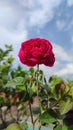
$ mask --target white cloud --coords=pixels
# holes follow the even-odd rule
[[[2,1],[0,1],[0,44],[2,44],[2,45],[6,43],[9,43],[14,45],[14,44],[19,42],[24,39],[25,40],[26,40],[28,36],[29,28],[31,28],[33,26],[40,26],[38,27],[42,26],[42,27],[49,21],[54,17],[54,12],[55,14],[54,10],[57,6],[58,7],[61,2],[61,0],[54,0],[56,1],[52,0],[51,1],[45,0],[47,1],[43,0],[34,0],[36,1],[32,0],[29,0],[25,1],[27,0],[20,1],[22,0],[10,0],[12,1],[8,0],[9,1],[4,0]]]
[[[67,53],[64,48],[59,45],[55,44],[53,44],[55,55],[57,60],[60,61],[68,61],[66,62],[71,61],[73,60],[71,59],[73,59],[71,55],[68,54],[68,50]]]
[[[73,43],[73,35],[71,38],[71,42]]]
[[[25,40],[26,40],[27,36],[28,35],[26,30],[20,30],[19,32],[19,29],[11,31],[6,28],[0,27],[1,34],[0,35],[1,39],[0,37],[0,43],[1,47],[5,45],[3,44],[12,44],[14,47],[15,48],[16,47],[17,48],[22,41]],[[15,50],[16,49],[14,49],[14,50]]]
[[[53,71],[54,74],[58,75],[58,76],[62,76],[67,79],[67,78],[73,78],[73,76],[70,76],[73,75],[73,62],[72,61],[73,61],[73,57],[72,57],[72,54],[68,53],[68,51],[66,52],[66,50],[62,47],[60,45],[57,45],[57,44],[53,44],[54,47],[55,56],[56,56],[56,62],[54,67],[54,70]],[[64,61],[64,63],[63,62]],[[65,63],[65,64],[64,64]]]
[[[66,21],[64,20],[57,20],[56,23],[56,25],[59,30],[63,30],[64,29],[66,25]]]
[[[67,31],[71,29],[72,29],[73,25],[73,19],[70,20],[70,18],[67,18],[67,20],[63,19],[60,19],[56,21],[56,25],[59,30],[62,31]],[[69,20],[69,21],[68,22],[68,20]]]
[[[41,1],[37,0],[38,5],[37,8],[33,9],[35,10],[31,12],[30,15],[29,22],[30,20],[30,25],[33,25],[31,26],[36,25],[43,26],[43,25],[51,20],[52,20],[53,16],[54,18],[55,10],[54,9],[59,6],[59,5],[61,2],[61,0],[54,0],[56,1],[52,0],[51,1],[45,0],[47,1],[43,0],[39,0]]]
[[[65,31],[66,30],[72,29],[73,25],[73,19],[71,20],[70,21],[66,26],[66,27]]]
[[[72,79],[73,77],[73,63],[68,63],[65,65],[64,65],[60,62],[59,61],[57,65],[55,61],[55,63],[53,67],[48,67],[44,65],[40,65],[40,69],[43,70],[44,73],[47,79],[51,76],[54,75],[60,76],[66,79]],[[60,65],[61,65],[61,66],[60,67]]]
[[[62,76],[73,74],[73,63],[69,63],[65,66],[63,66],[65,67],[54,74],[56,74]]]
[[[12,2],[12,0],[10,4],[10,2],[6,3],[5,0],[3,1],[5,2],[1,2],[1,6],[0,10],[1,14],[2,14],[0,18],[2,21],[3,23],[3,20],[7,22],[4,23],[11,23],[9,24],[13,23],[11,24],[15,23],[16,24],[19,20],[23,18],[25,23],[26,23],[26,26],[42,25],[43,25],[49,21],[54,17],[55,11],[54,9],[60,5],[61,1],[62,0],[54,0],[56,1],[52,0],[51,1],[45,0],[47,1],[43,0],[34,0],[36,1],[32,0],[26,0],[28,1],[24,0],[23,1],[19,0],[15,0],[15,6]]]
[[[35,1],[31,0],[26,0],[28,1],[24,0],[18,0],[19,4],[21,4],[21,6],[26,7],[24,8],[30,9],[34,7],[34,5]]]
[[[73,6],[73,0],[67,0],[67,5],[69,6]]]
[[[20,43],[24,40],[26,40],[28,33],[25,27],[25,24],[23,19],[24,18],[20,19],[20,16],[16,14],[18,13],[13,9],[13,6],[9,2],[5,4],[4,0],[3,2],[2,0],[0,7],[0,46],[3,47],[4,47],[4,44],[12,44],[15,52],[19,46]]]

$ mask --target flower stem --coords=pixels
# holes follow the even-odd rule
[[[39,64],[37,64],[37,71],[39,71]]]
[[[31,119],[32,126],[32,130],[34,130],[34,126],[33,115],[31,105],[30,100],[29,102],[29,107]]]
[[[37,93],[38,101],[41,112],[42,112],[42,108],[39,96],[39,65],[37,63]]]
[[[37,63],[37,92],[38,102],[40,109],[40,111],[42,111],[41,102],[40,103],[39,92],[39,65]],[[41,130],[41,124],[39,122],[38,130]]]
[[[41,130],[41,125],[39,123],[38,130]]]

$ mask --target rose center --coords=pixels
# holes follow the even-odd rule
[[[37,48],[40,48],[40,44],[35,44],[36,49]]]

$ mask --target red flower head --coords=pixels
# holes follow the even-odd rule
[[[50,42],[48,40],[40,38],[33,38],[35,39],[31,39],[22,43],[18,56],[19,56],[21,62],[26,65],[32,67],[36,65],[37,64],[45,64],[47,66],[52,67],[54,65],[55,59],[54,54],[52,50],[52,46]]]

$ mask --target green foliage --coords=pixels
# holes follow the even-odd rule
[[[55,75],[54,74],[51,78],[50,76],[49,83],[51,83],[53,88],[54,87],[56,87],[54,86],[62,81],[64,80],[62,78]]]
[[[23,122],[19,124],[14,123],[10,124],[6,129],[7,130],[28,130],[28,126],[26,122]]]
[[[8,130],[22,130],[20,126],[18,124],[14,123],[12,124],[11,124],[5,129]]]
[[[63,124],[62,126],[62,124],[58,124],[54,129],[55,130],[72,130],[73,128],[73,126],[67,126]]]
[[[27,74],[27,70],[25,70],[19,65],[18,64],[17,68],[16,68],[11,71],[11,77],[14,78],[15,78],[19,76],[20,78],[20,76],[25,78],[25,77]]]
[[[56,128],[53,129],[56,130],[69,130],[67,126],[65,125],[63,125],[59,124],[59,126],[58,124]]]
[[[12,75],[14,78],[7,82],[6,87],[15,86],[15,88],[19,91],[20,91],[22,96],[19,104],[21,105],[18,105],[22,107],[21,103],[22,105],[23,103],[21,102],[30,102],[30,104],[33,103],[33,99],[34,95],[38,96],[39,107],[39,116],[38,120],[41,124],[42,127],[42,125],[46,125],[53,124],[54,126],[54,128],[52,129],[56,130],[61,129],[61,130],[65,129],[68,130],[66,125],[62,125],[58,123],[64,120],[63,119],[65,118],[67,112],[73,108],[73,104],[72,101],[73,99],[70,90],[69,82],[64,81],[62,78],[55,76],[51,77],[48,83],[47,80],[46,82],[43,72],[40,70],[35,70],[32,68],[31,68],[28,70],[21,70],[23,69],[19,66],[13,73],[12,71]],[[18,76],[20,75],[20,72],[22,72],[22,77]]]
[[[19,85],[20,86],[25,84],[24,79],[23,77],[17,77],[13,79],[12,79],[9,81],[8,82],[6,85],[6,87],[10,87],[13,86],[11,87]]]
[[[69,81],[68,80],[68,85],[70,90],[69,91],[70,97],[71,95],[73,99],[73,80]]]
[[[21,124],[20,122],[20,126],[22,130],[28,130],[28,126],[26,122],[22,122]]]
[[[9,75],[12,68],[12,64],[14,59],[12,55],[9,55],[12,50],[12,46],[10,45],[5,45],[5,50],[2,50],[0,47],[0,78],[2,86],[3,88],[3,85],[7,83],[7,82],[10,78],[10,75]],[[2,90],[1,89],[1,91],[2,91]]]
[[[48,124],[53,123],[56,121],[56,116],[55,112],[51,109],[48,110],[44,112],[40,115],[39,119],[42,125],[46,124],[44,125]]]
[[[68,101],[60,101],[60,113],[63,114],[67,113],[67,112],[73,108],[73,102],[70,101],[70,99],[66,100]]]
[[[10,102],[8,97],[10,94],[11,93],[9,88],[6,88],[4,87],[5,85],[11,77],[10,72],[11,74],[12,68],[12,64],[14,60],[13,56],[11,54],[12,49],[13,51],[12,45],[5,45],[5,46],[4,50],[0,48],[0,108],[5,105],[8,106],[9,106]]]

